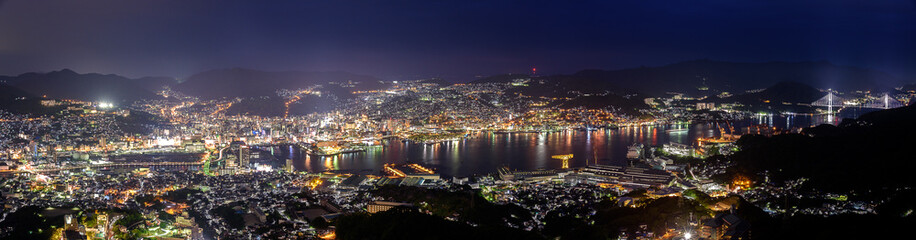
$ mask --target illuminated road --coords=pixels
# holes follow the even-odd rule
[[[138,167],[161,166],[200,166],[204,164],[201,162],[139,162],[135,163],[114,163],[98,164],[82,166],[59,168],[36,169],[26,170],[11,171],[17,173],[22,173],[29,172],[33,173],[40,172],[52,172],[68,170],[73,170],[89,168],[121,167]]]
[[[229,102],[227,103],[218,105],[217,108],[211,115],[217,115],[217,114],[230,108],[231,108],[234,103],[235,102]]]
[[[220,149],[218,160],[217,158],[216,161],[221,161],[223,158],[223,154],[224,150],[228,149],[229,147],[228,145],[227,147]]]

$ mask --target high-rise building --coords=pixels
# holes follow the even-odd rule
[[[249,146],[247,145],[241,145],[239,148],[239,167],[244,168],[248,168],[249,166],[250,159],[251,155],[250,152],[251,151]]]
[[[98,228],[98,232],[99,232],[104,235],[107,235],[108,219],[108,215],[106,214],[99,214],[97,220]]]
[[[291,159],[286,159],[285,171],[286,170],[288,172],[292,172],[294,171],[293,160]]]
[[[225,166],[227,168],[235,168],[237,165],[238,160],[237,157],[231,156],[233,157],[227,157],[225,161],[226,161]]]

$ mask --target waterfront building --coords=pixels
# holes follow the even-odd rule
[[[641,156],[642,148],[643,150],[643,145],[641,144],[636,144],[629,146],[628,149],[626,156],[626,158],[631,159],[637,159]]]
[[[671,184],[674,180],[674,176],[670,173],[661,170],[632,166],[606,165],[592,165],[584,168],[576,174],[571,174],[564,177],[569,181],[582,181],[594,183],[601,183],[618,184],[632,187],[643,188],[653,186],[666,186]]]
[[[512,171],[507,168],[505,167],[498,169],[498,171],[501,180],[508,181],[522,180],[529,181],[540,181],[549,180],[555,178],[561,178],[570,171],[563,169],[541,169],[529,171]]]
[[[294,172],[294,168],[293,161],[292,159],[286,159],[286,162],[284,168],[286,172]]]

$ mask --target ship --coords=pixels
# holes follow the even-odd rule
[[[685,133],[689,130],[686,128],[678,128],[676,129],[671,129],[665,130],[666,132],[670,134],[675,133]]]
[[[366,149],[358,148],[350,148],[348,149],[343,149],[335,151],[326,151],[319,149],[308,149],[307,152],[309,155],[318,156],[332,156],[342,154],[347,154],[351,153],[364,152],[365,150]]]
[[[639,158],[644,147],[641,143],[636,143],[628,147],[628,149],[626,157],[629,159],[637,159]]]

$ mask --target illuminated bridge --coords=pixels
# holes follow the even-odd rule
[[[860,107],[871,108],[887,109],[901,107],[905,105],[887,94],[885,94],[880,98],[872,99],[868,100],[865,104],[860,105]]]
[[[829,93],[825,96],[811,103],[812,106],[827,107],[831,108],[836,107],[840,107],[844,106],[844,102],[845,100],[846,99],[835,96],[832,92],[830,93]]]
[[[833,112],[833,108],[837,107],[840,108],[849,106],[852,107],[886,109],[901,107],[905,105],[904,104],[885,93],[882,97],[878,98],[871,98],[864,103],[860,104],[847,104],[846,99],[836,96],[832,93],[828,93],[827,95],[816,101],[811,103],[812,106],[824,107],[828,107],[828,112]]]

